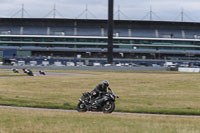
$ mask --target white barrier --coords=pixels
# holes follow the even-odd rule
[[[44,66],[48,66],[49,65],[49,61],[42,61],[42,65]]]
[[[200,68],[189,68],[179,67],[178,70],[180,72],[200,72]]]
[[[25,61],[18,61],[18,65],[20,66],[24,66],[25,65]]]
[[[36,66],[37,65],[37,61],[30,61],[30,66]]]
[[[59,61],[55,61],[54,64],[56,66],[65,66]]]
[[[75,66],[75,63],[73,62],[66,62],[66,65],[69,66]]]

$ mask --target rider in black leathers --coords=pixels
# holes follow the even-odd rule
[[[109,82],[107,80],[103,80],[102,83],[101,83],[98,85],[96,87],[93,91],[90,92],[92,96],[91,98],[94,99],[96,99],[93,105],[100,106],[101,102],[103,102],[104,99],[104,95],[107,93],[107,89],[111,89],[107,86],[109,86]]]

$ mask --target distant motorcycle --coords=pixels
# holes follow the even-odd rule
[[[33,72],[29,69],[23,68],[25,69],[22,69],[24,73],[25,73],[29,76],[34,76]]]
[[[14,68],[12,69],[13,73],[18,73],[20,72],[16,69]]]
[[[114,95],[114,93],[110,88],[107,93],[103,96],[103,102],[99,105],[101,106],[94,106],[94,104],[95,100],[96,100],[100,97],[97,97],[96,99],[92,99],[92,94],[88,92],[83,93],[82,97],[79,100],[79,102],[77,106],[77,110],[78,112],[95,111],[103,111],[103,113],[112,113],[114,111],[115,107],[115,99],[120,97]]]
[[[30,76],[34,76],[33,72],[30,70],[28,70],[27,75]]]
[[[46,75],[46,73],[42,70],[40,70],[39,73],[41,75]]]

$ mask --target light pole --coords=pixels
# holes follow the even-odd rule
[[[107,62],[110,64],[114,63],[113,62],[113,14],[114,4],[114,0],[108,0],[108,45],[107,49],[108,47],[107,56]]]

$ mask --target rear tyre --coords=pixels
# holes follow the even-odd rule
[[[84,103],[80,102],[79,102],[77,106],[77,111],[80,112],[86,112],[87,110],[87,109]]]
[[[103,108],[103,113],[112,113],[114,111],[115,107],[115,103],[112,101],[107,101]]]

